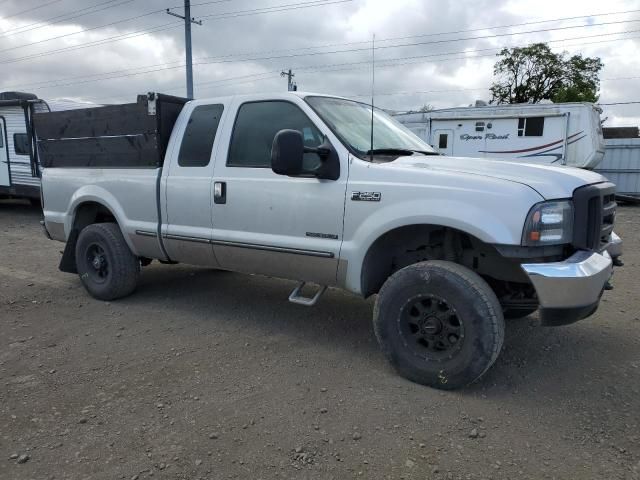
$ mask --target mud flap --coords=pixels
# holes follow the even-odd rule
[[[70,233],[69,237],[66,244],[59,266],[59,270],[63,272],[70,273],[77,273],[77,269],[75,259],[75,252],[77,241],[79,234],[78,229],[73,229]]]

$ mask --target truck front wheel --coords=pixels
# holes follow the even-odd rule
[[[414,382],[441,389],[453,389],[465,386],[480,378],[497,359],[504,340],[504,319],[499,301],[487,283],[478,275],[465,267],[446,261],[427,261],[408,266],[393,274],[385,283],[379,293],[374,309],[374,331],[385,355],[401,375]]]
[[[101,300],[111,300],[127,296],[135,290],[140,272],[140,261],[130,250],[117,224],[113,223],[96,223],[86,227],[80,232],[76,246],[75,256],[77,271],[86,290],[94,297]]]

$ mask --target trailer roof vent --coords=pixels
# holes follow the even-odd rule
[[[22,92],[0,92],[0,101],[5,100],[35,100],[39,98],[35,94]]]

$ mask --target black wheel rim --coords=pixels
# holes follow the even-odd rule
[[[436,360],[441,361],[450,359],[458,353],[462,347],[464,339],[464,324],[454,307],[444,299],[438,296],[425,294],[414,297],[408,300],[401,312],[399,319],[399,330],[405,344],[414,354],[428,360]]]
[[[92,243],[87,248],[85,257],[87,265],[87,273],[91,280],[97,283],[104,283],[110,275],[110,266],[106,252],[102,246],[96,243]]]

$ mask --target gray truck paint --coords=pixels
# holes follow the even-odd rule
[[[472,235],[488,244],[519,245],[526,216],[533,205],[546,199],[569,198],[576,187],[605,180],[600,174],[577,169],[462,158],[410,156],[388,163],[371,163],[353,156],[303,99],[303,93],[268,94],[191,101],[185,106],[174,128],[162,171],[138,169],[45,169],[43,177],[45,227],[55,240],[66,241],[71,231],[78,206],[86,202],[96,202],[109,209],[117,220],[132,251],[138,256],[163,259],[162,241],[171,260],[337,286],[360,295],[363,260],[371,245],[384,233],[402,226],[424,224],[452,227]],[[241,103],[261,100],[286,100],[299,106],[334,146],[340,158],[341,177],[336,181],[278,176],[271,169],[227,167],[226,160],[235,117]],[[225,107],[212,151],[212,160],[207,167],[182,167],[177,164],[177,153],[190,114],[196,106],[221,102]],[[221,206],[213,202],[214,182],[227,182],[227,203]],[[358,201],[362,196],[352,197],[352,192],[373,192],[380,201]],[[160,214],[156,200],[156,184],[160,173]],[[591,261],[601,266],[601,255]]]

